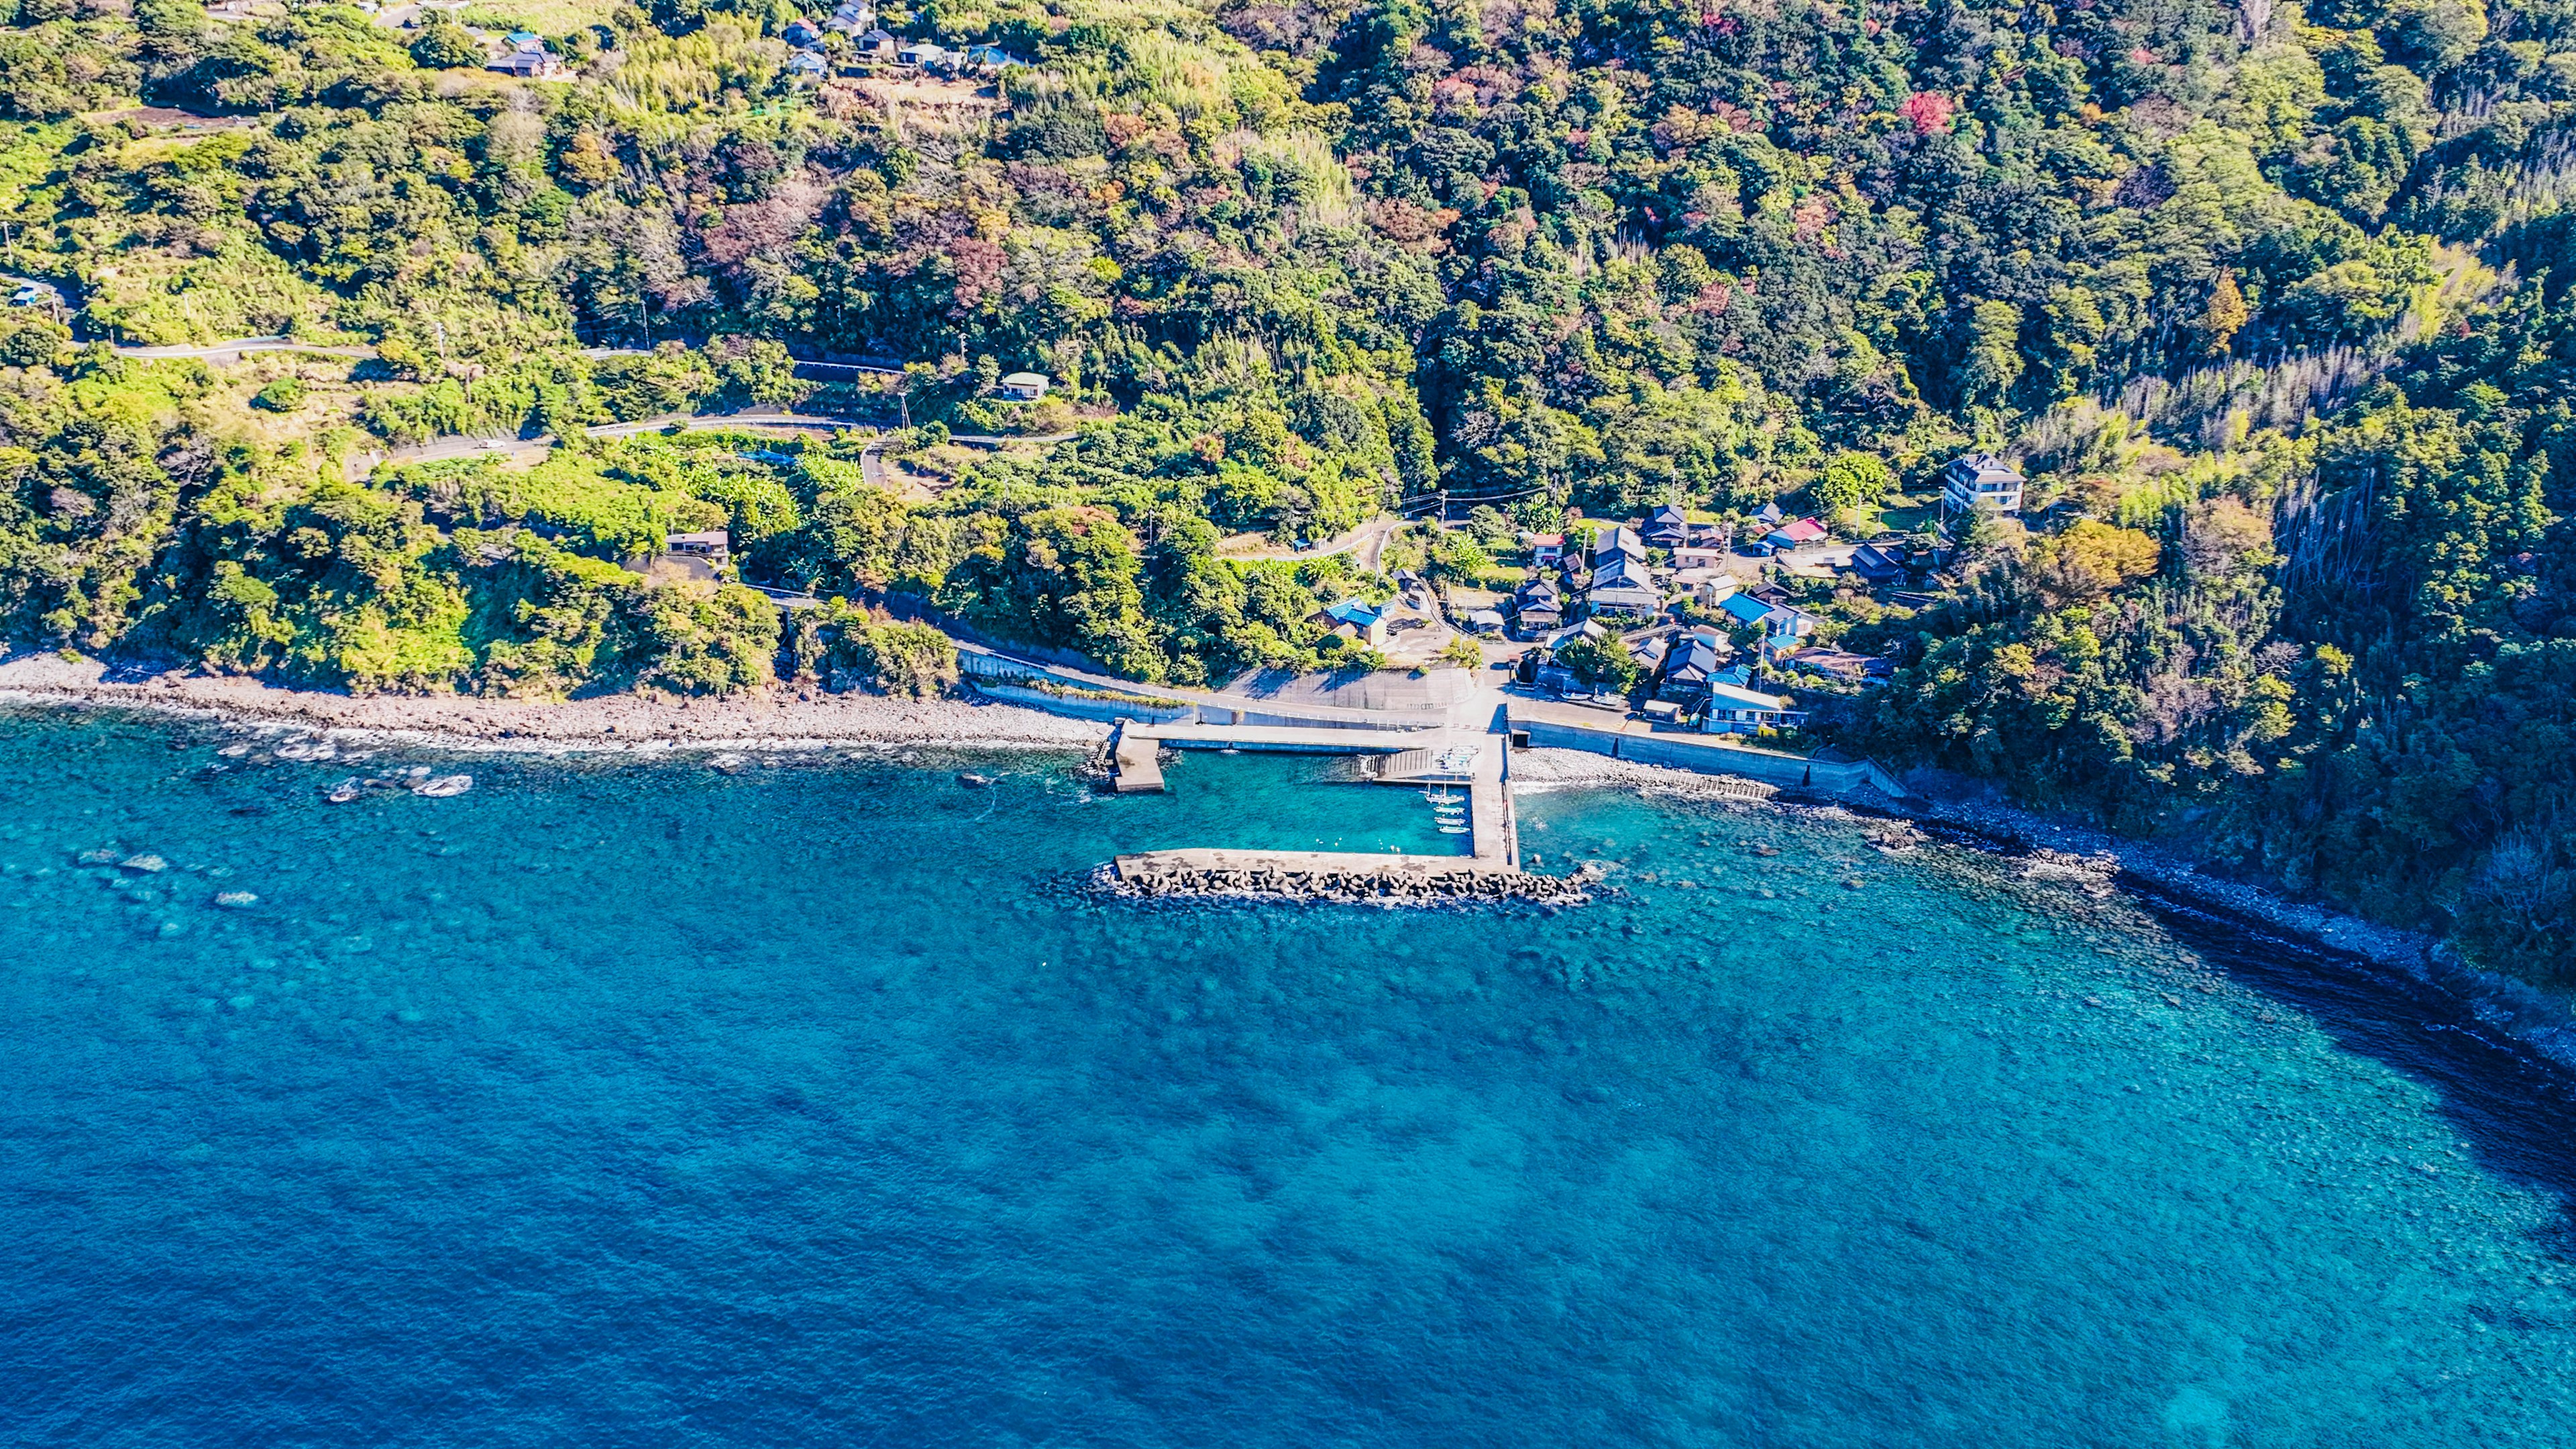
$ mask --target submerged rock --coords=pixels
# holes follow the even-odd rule
[[[216,907],[236,910],[247,909],[257,904],[259,898],[256,894],[245,891],[225,891],[215,894],[212,902]]]
[[[337,804],[349,803],[358,800],[363,792],[360,781],[355,776],[340,782],[327,792],[325,798],[328,803]]]
[[[412,786],[410,791],[417,796],[436,798],[445,798],[460,795],[471,789],[474,781],[470,775],[458,774],[428,779]]]
[[[156,854],[144,853],[129,857],[119,862],[121,868],[128,871],[147,874],[163,872],[167,867],[167,862]]]
[[[956,782],[962,786],[978,789],[990,787],[997,781],[992,777],[967,771],[956,776]]]
[[[77,863],[84,865],[115,865],[120,862],[121,853],[113,849],[95,849],[81,853],[76,857]]]

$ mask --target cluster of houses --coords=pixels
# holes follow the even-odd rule
[[[1741,623],[1763,622],[1767,634],[1779,620],[1758,589],[1747,592],[1728,570],[1737,558],[1824,559],[1888,602],[1921,607],[1931,596],[1913,592],[1944,563],[1943,549],[1888,535],[1851,549],[1846,559],[1815,546],[1827,542],[1831,530],[1817,517],[1788,517],[1773,503],[1756,514],[1742,534],[1731,524],[1693,522],[1680,504],[1659,505],[1643,522],[1615,526],[1596,539],[1588,560],[1560,534],[1523,535],[1540,575],[1522,585],[1511,602],[1520,637],[1537,639],[1579,617],[1653,620],[1676,595],[1731,614]],[[1972,509],[2010,515],[2021,510],[2024,479],[2008,462],[1980,452],[1955,459],[1942,473],[1944,510],[1952,515]],[[1782,631],[1778,643],[1787,648],[1813,629],[1810,625]]]
[[[1753,517],[1751,530],[1694,522],[1680,505],[1666,504],[1638,523],[1613,526],[1597,538],[1587,558],[1561,535],[1525,535],[1538,574],[1521,585],[1511,599],[1512,624],[1520,637],[1541,642],[1524,677],[1558,694],[1582,694],[1588,683],[1555,656],[1577,633],[1598,639],[1617,629],[1652,681],[1646,715],[1707,731],[1736,733],[1797,728],[1807,716],[1789,698],[1758,687],[1755,679],[1792,671],[1845,687],[1874,688],[1893,675],[1892,661],[1819,645],[1820,619],[1774,582],[1748,583],[1729,570],[1734,558],[1795,555],[1811,564],[1823,558],[1885,602],[1923,608],[1935,600],[1921,589],[1945,561],[1943,548],[1889,535],[1849,550],[1848,561],[1817,548],[1831,532],[1819,518],[1786,516],[1774,504]],[[1980,452],[1955,459],[1942,473],[1944,510],[1952,516],[1973,509],[2012,515],[2021,510],[2024,479],[2008,462]],[[1686,626],[1662,623],[1669,601],[1685,598],[1717,616],[1712,623]]]
[[[1797,729],[1809,718],[1792,697],[1756,686],[1751,665],[1739,657],[1731,642],[1715,629],[1703,626],[1691,629],[1651,633],[1630,641],[1633,652],[1649,673],[1651,696],[1641,712],[1650,720],[1711,733],[1748,734]],[[1538,657],[1529,677],[1538,687],[1561,696],[1581,695],[1587,690],[1583,679],[1549,652]],[[1563,632],[1555,644],[1578,635],[1600,640],[1609,631],[1595,619]]]
[[[996,46],[981,44],[950,48],[931,41],[905,41],[878,25],[876,8],[866,0],[843,0],[829,18],[819,24],[801,17],[784,28],[780,35],[796,50],[788,65],[791,72],[801,77],[819,78],[832,70],[824,49],[827,34],[846,34],[855,59],[873,65],[889,65],[945,77],[992,76],[1013,65],[1027,64]]]

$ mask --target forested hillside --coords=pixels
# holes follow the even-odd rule
[[[809,661],[747,590],[652,589],[616,564],[668,529],[725,525],[750,577],[857,598],[916,593],[999,635],[1080,650],[1140,679],[1188,682],[1332,658],[1310,616],[1345,565],[1223,559],[1225,533],[1322,538],[1386,510],[1498,508],[1528,527],[1676,501],[1724,518],[1775,500],[1848,511],[1892,479],[1915,493],[1962,448],[2007,450],[2031,477],[2030,530],[1963,529],[1943,599],[1927,609],[1833,600],[1842,640],[1901,660],[1895,685],[1835,714],[1839,736],[1900,762],[1944,763],[2396,920],[2442,925],[2480,959],[2541,975],[2576,972],[2576,711],[2574,274],[2561,209],[2576,177],[2576,8],[2548,3],[1817,3],[935,3],[878,14],[901,37],[996,44],[1027,64],[933,97],[849,79],[844,37],[818,79],[791,65],[791,0],[487,0],[406,30],[348,6],[263,4],[224,19],[184,0],[0,0],[0,258],[70,297],[77,334],[26,311],[0,335],[0,619],[21,644],[159,656],[360,690],[736,689]],[[761,401],[910,422],[894,446],[932,451],[947,432],[1078,433],[1062,446],[955,464],[927,496],[873,485],[854,444],[764,446],[715,438],[581,442],[581,425]],[[481,431],[574,440],[532,471],[487,458],[352,468],[372,450]],[[279,331],[358,355],[260,354],[229,365],[120,356],[93,341],[179,345]],[[499,76],[476,34],[542,35],[565,79]],[[790,356],[910,366],[903,394],[793,375]],[[1045,402],[1004,402],[994,380],[1025,368],[1053,379]]]

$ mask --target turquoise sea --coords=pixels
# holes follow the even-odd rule
[[[1525,842],[1553,869],[1608,861],[1615,895],[1558,915],[1138,904],[1090,898],[1079,878],[1118,850],[1193,843],[1445,849],[1418,795],[1311,782],[1311,762],[1193,758],[1164,799],[1101,798],[1061,755],[831,752],[721,774],[692,756],[652,763],[418,756],[278,761],[277,742],[162,720],[24,709],[0,718],[0,1445],[136,1446],[2404,1446],[2576,1443],[2568,1086],[2482,1037],[2452,1002],[2349,966],[1943,846],[1884,856],[1855,821],[1577,790],[1525,798]],[[474,775],[468,794],[323,803],[334,780],[413,765]],[[99,850],[159,856],[159,873],[78,862]]]

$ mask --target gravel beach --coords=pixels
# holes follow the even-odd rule
[[[523,750],[628,749],[861,742],[931,745],[1011,745],[1085,748],[1108,738],[1106,724],[1063,718],[1014,705],[948,699],[924,701],[781,688],[724,699],[622,694],[555,702],[454,696],[353,695],[276,687],[254,679],[169,673],[130,676],[112,673],[97,661],[24,653],[0,662],[0,694],[78,703],[186,711],[331,730],[438,739],[458,746]]]

